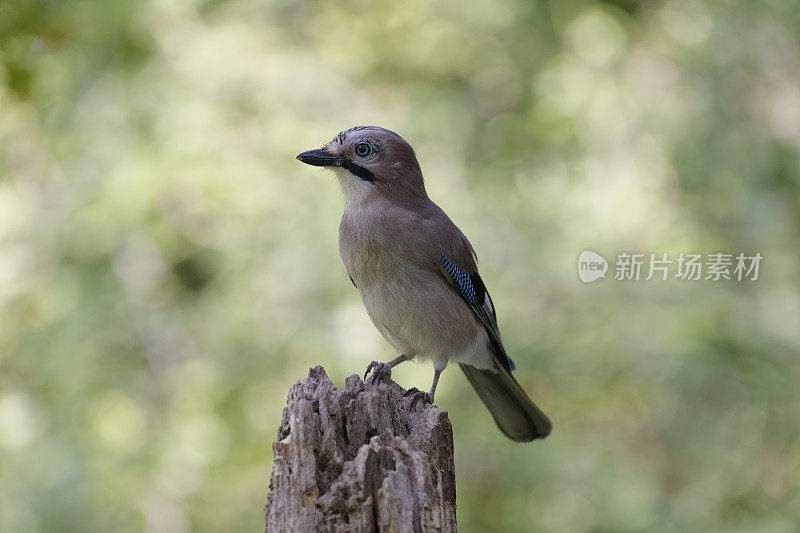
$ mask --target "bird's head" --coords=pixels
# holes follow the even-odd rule
[[[329,143],[321,149],[309,150],[298,155],[297,159],[310,165],[330,168],[335,171],[348,204],[355,204],[363,202],[374,196],[384,196],[391,200],[398,201],[427,197],[421,171],[413,149],[404,139],[394,132],[375,126],[359,126],[341,132]]]

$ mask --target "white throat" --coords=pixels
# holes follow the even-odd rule
[[[346,210],[350,209],[363,207],[367,201],[369,195],[374,187],[373,184],[356,176],[345,169],[332,166],[331,170],[333,170],[337,177],[342,191],[344,195]]]

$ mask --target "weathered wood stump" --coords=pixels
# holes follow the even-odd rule
[[[413,412],[409,408],[410,398],[402,397],[403,389],[391,380],[377,385],[365,385],[356,374],[347,378],[343,389],[336,388],[320,365],[290,388],[277,440],[273,445],[274,462],[266,508],[266,529],[267,533],[290,532],[387,532],[456,531],[456,503],[452,429],[447,413],[433,406],[417,404]]]

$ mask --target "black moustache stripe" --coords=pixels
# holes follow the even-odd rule
[[[348,159],[345,159],[340,166],[346,170],[362,179],[371,183],[375,181],[375,177],[373,173],[369,170],[365,168],[354,163]]]

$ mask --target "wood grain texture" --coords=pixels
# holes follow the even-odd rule
[[[417,406],[413,412],[409,410],[409,397],[402,397],[403,389],[391,380],[377,385],[365,384],[355,375],[348,377],[343,389],[336,388],[320,365],[310,370],[309,375],[291,387],[276,441],[273,445],[274,462],[266,508],[266,529],[267,533],[290,532],[456,532],[456,502],[452,428],[446,412],[429,405]]]

